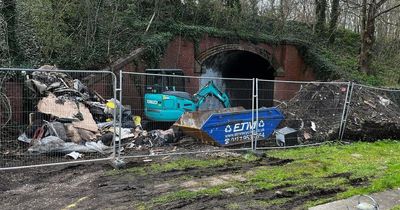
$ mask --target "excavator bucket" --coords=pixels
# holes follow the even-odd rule
[[[279,109],[274,107],[270,108],[262,108],[258,110],[259,115],[258,122],[252,122],[252,111],[244,109],[243,107],[234,107],[217,110],[207,111],[185,112],[180,118],[173,126],[179,128],[186,135],[191,136],[205,143],[214,145],[225,146],[233,145],[250,142],[252,133],[256,134],[257,133],[258,139],[267,139],[272,134],[275,129],[284,118],[283,114]]]

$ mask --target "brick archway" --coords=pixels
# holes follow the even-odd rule
[[[228,52],[240,51],[251,54],[257,55],[262,60],[268,61],[275,70],[275,80],[292,81],[308,81],[315,80],[313,69],[305,64],[304,59],[298,49],[293,45],[285,43],[278,44],[274,43],[261,42],[255,43],[248,40],[231,40],[218,37],[214,37],[204,34],[204,36],[197,40],[180,36],[174,37],[167,45],[163,55],[161,57],[159,65],[156,68],[182,69],[185,76],[202,76],[201,67],[207,59],[220,53],[221,54]],[[146,68],[154,68],[154,66],[150,66],[140,57],[133,59],[135,51],[126,59],[122,60],[117,68],[121,68],[125,71],[138,72],[144,72]],[[273,91],[273,99],[280,100],[292,98],[295,92],[281,90],[298,90],[299,84],[294,84],[282,82],[274,83]],[[124,97],[133,100],[126,103],[137,108],[142,107],[142,103],[138,103],[138,101],[134,99],[143,97],[142,92],[123,91]],[[189,79],[188,83],[193,86],[187,91],[192,94],[198,90],[196,79]],[[124,88],[132,88],[132,83],[124,83]]]
[[[199,53],[195,58],[196,62],[195,68],[195,72],[200,73],[201,73],[201,67],[204,62],[209,58],[218,54],[223,53],[229,51],[244,51],[252,53],[257,55],[263,58],[269,62],[274,69],[276,74],[281,74],[283,73],[283,69],[279,63],[272,54],[265,49],[252,44],[222,44],[211,47]]]

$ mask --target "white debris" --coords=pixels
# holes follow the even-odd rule
[[[101,141],[95,142],[86,142],[85,145],[78,144],[71,142],[66,142],[59,138],[54,136],[49,136],[35,142],[28,150],[28,152],[33,153],[43,154],[54,153],[64,153],[64,154],[72,152],[80,152],[84,153],[89,152],[99,152],[103,154],[106,153],[110,153],[112,152],[112,148],[104,145]]]
[[[311,128],[315,133],[316,131],[316,126],[315,122],[311,121]]]
[[[66,155],[66,157],[70,157],[76,160],[76,159],[81,158],[82,158],[82,154],[81,154],[77,152],[74,151]]]
[[[22,134],[18,137],[18,140],[26,143],[31,143],[32,139],[27,137],[28,136],[24,133]]]
[[[387,99],[381,96],[377,96],[379,97],[379,103],[383,105],[383,106],[387,106],[391,104],[391,100],[389,99]]]

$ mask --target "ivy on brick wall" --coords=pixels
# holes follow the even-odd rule
[[[339,68],[326,58],[322,56],[318,49],[309,42],[297,38],[292,36],[281,36],[265,34],[257,34],[257,35],[244,31],[230,31],[222,29],[217,29],[212,27],[198,26],[193,26],[182,24],[170,24],[154,23],[154,27],[158,32],[151,35],[144,36],[142,40],[143,44],[147,49],[143,56],[143,58],[149,68],[157,68],[168,44],[175,36],[181,36],[186,39],[193,41],[196,55],[199,52],[199,47],[200,39],[207,34],[208,36],[223,39],[227,43],[237,43],[239,40],[248,41],[255,44],[264,43],[276,45],[283,44],[287,44],[295,46],[303,57],[306,64],[307,65],[314,69],[318,79],[323,80],[331,80],[350,76],[339,70]]]

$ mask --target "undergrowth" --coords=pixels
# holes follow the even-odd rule
[[[242,30],[235,30],[235,31],[204,26],[187,25],[182,23],[174,23],[166,24],[159,22],[154,24],[154,28],[153,35],[146,35],[140,40],[147,49],[145,59],[147,63],[150,67],[157,67],[167,45],[176,36],[181,36],[186,39],[192,40],[197,50],[200,39],[206,34],[209,36],[224,39],[226,43],[237,43],[241,40],[248,41],[255,44],[259,43],[280,44],[290,44],[296,46],[300,53],[303,57],[306,64],[312,67],[319,80],[334,80],[339,79],[356,81],[363,84],[378,86],[390,86],[395,87],[399,86],[400,78],[400,72],[396,66],[397,58],[389,54],[382,54],[373,61],[373,68],[377,70],[375,75],[366,75],[358,70],[358,56],[360,45],[360,40],[359,35],[350,31],[342,29],[337,31],[336,40],[334,44],[329,44],[326,38],[317,37],[313,34],[312,29],[307,25],[295,22],[288,22],[282,30],[275,30],[258,32]],[[279,27],[272,23],[271,28]]]

